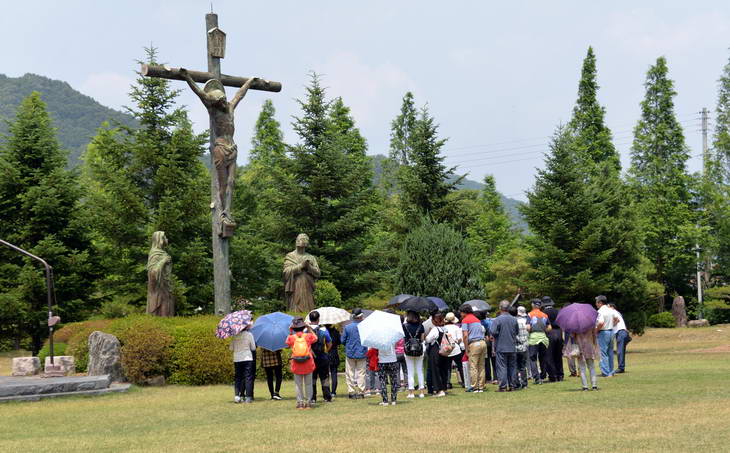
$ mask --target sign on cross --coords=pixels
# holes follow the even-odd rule
[[[184,80],[207,108],[210,120],[210,150],[213,172],[211,176],[211,186],[212,242],[214,266],[215,312],[220,315],[230,312],[229,238],[233,235],[236,225],[231,211],[232,197],[234,186],[237,155],[237,147],[234,140],[234,111],[249,89],[273,92],[280,92],[282,84],[253,77],[249,78],[225,75],[221,74],[220,59],[224,57],[226,36],[218,26],[218,15],[210,12],[206,17],[206,27],[208,62],[208,72],[203,72],[157,65],[142,64],[141,75],[146,76],[174,80]],[[239,88],[231,100],[227,100],[224,86]],[[204,83],[202,89],[196,83]]]

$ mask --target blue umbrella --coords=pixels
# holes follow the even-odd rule
[[[286,347],[286,339],[289,334],[289,328],[294,317],[284,313],[279,312],[276,312],[259,317],[256,321],[251,331],[257,346],[273,351],[281,350]]]
[[[443,311],[448,309],[448,305],[446,303],[443,299],[436,297],[430,296],[426,298],[428,299],[435,303],[439,310]]]

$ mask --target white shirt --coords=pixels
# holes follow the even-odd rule
[[[618,321],[614,324],[613,328],[613,332],[614,334],[621,330],[627,330],[624,320],[621,314],[616,310],[614,310],[614,314],[618,319]]]
[[[607,305],[603,305],[598,311],[598,319],[597,317],[596,325],[603,323],[603,325],[600,330],[607,330],[611,331],[614,325],[614,321],[615,311]]]
[[[463,333],[462,329],[458,326],[454,324],[447,324],[444,329],[447,334],[449,335],[451,342],[455,344],[454,350],[452,352],[449,356],[450,357],[456,356],[462,352],[461,346],[463,343]]]
[[[230,345],[230,348],[233,352],[233,362],[250,361],[254,360],[252,352],[256,350],[255,340],[251,332],[246,330],[233,337],[233,340]]]

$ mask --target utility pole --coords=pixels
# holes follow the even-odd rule
[[[701,259],[701,250],[698,243],[696,246],[697,266],[697,291],[699,315],[699,319],[703,319],[704,310],[703,309],[703,279],[709,279],[708,275],[709,269],[709,258],[705,261],[704,266],[705,268],[703,273],[703,267]],[[702,175],[705,179],[708,175],[708,165],[710,165],[710,160],[708,144],[708,109],[704,107],[701,111],[702,152]]]

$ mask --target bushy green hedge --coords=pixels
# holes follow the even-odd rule
[[[54,341],[54,356],[66,355],[67,344],[63,343]],[[49,343],[46,343],[39,352],[38,356],[42,367],[45,362],[45,358],[50,355],[50,347]]]
[[[657,313],[650,316],[647,321],[647,325],[650,327],[661,328],[672,328],[676,326],[675,320],[671,312],[660,312],[662,313]]]
[[[221,340],[214,336],[219,317],[203,316],[162,318],[145,315],[134,315],[125,318],[110,320],[97,320],[67,324],[55,334],[57,355],[64,353],[75,357],[78,372],[86,371],[88,363],[88,336],[94,331],[98,330],[115,335],[122,345],[122,366],[126,376],[134,383],[143,383],[146,379],[163,374],[169,383],[194,385],[230,384],[233,380],[232,353],[229,348],[230,340]],[[292,376],[289,365],[290,350],[284,349],[282,354],[284,377],[289,380]],[[257,366],[257,379],[266,379],[264,370],[260,365],[260,351]],[[47,351],[47,344],[43,351]]]
[[[705,317],[712,325],[717,324],[725,324],[730,323],[730,304],[729,304],[722,300],[710,300],[704,303],[704,311]]]

